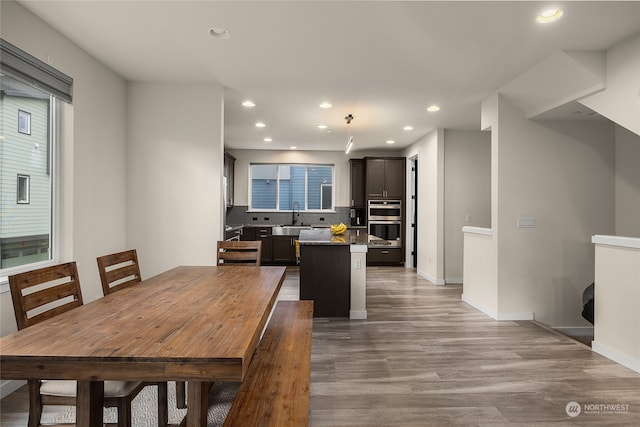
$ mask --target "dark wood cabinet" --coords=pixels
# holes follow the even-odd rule
[[[243,229],[243,234],[241,240],[259,240],[262,242],[261,255],[261,263],[271,263],[273,260],[273,244],[272,228],[269,226],[245,226]]]
[[[404,248],[375,248],[369,247],[367,255],[367,265],[387,265],[404,264]]]
[[[351,289],[350,250],[349,245],[300,245],[300,300],[314,300],[314,317],[349,317]]]
[[[367,198],[381,199],[384,198],[384,159],[366,159],[366,194]]]
[[[366,195],[367,199],[392,199],[403,200],[405,189],[405,158],[366,158]]]
[[[241,237],[241,240],[250,241],[256,240],[256,227],[250,226],[244,226],[243,231],[243,233]]]
[[[351,203],[350,207],[355,208],[363,208],[366,206],[365,187],[365,163],[364,159],[350,159],[350,165]]]
[[[226,181],[225,188],[225,203],[227,209],[234,207],[234,189],[235,157],[234,157],[225,151],[224,154],[224,158],[223,175]]]
[[[386,198],[403,200],[405,196],[405,179],[406,181],[405,170],[406,162],[404,158],[400,159],[389,159],[385,160],[384,168],[385,186]]]
[[[282,236],[274,235],[272,238],[272,262],[280,264],[296,264],[296,257],[295,242],[298,236]]]

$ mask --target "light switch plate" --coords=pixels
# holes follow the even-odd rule
[[[518,218],[517,219],[517,227],[520,228],[535,228],[536,226],[536,222],[535,218],[527,217],[520,217]]]

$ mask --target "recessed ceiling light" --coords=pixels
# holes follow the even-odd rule
[[[553,22],[561,18],[563,14],[563,10],[555,8],[551,8],[544,11],[537,16],[536,21],[539,23],[548,23]]]
[[[389,144],[393,144],[396,142],[393,140],[387,140],[386,143]]]
[[[318,125],[317,128],[322,129],[326,129],[327,127],[327,125],[326,125],[320,124],[322,125]]]
[[[320,109],[321,108],[327,109],[333,107],[331,106],[333,105],[328,102],[324,102],[319,105]]]
[[[209,29],[209,35],[215,38],[226,39],[230,38],[230,33],[225,29],[217,27],[213,27]]]
[[[436,105],[432,105],[427,108],[428,113],[429,112],[436,112],[440,110],[440,107]]]
[[[265,126],[267,125],[262,122],[258,122],[254,125],[259,128],[262,128],[267,127]]]
[[[292,150],[296,150],[298,148],[295,146],[290,146],[289,148]]]
[[[255,103],[249,100],[246,100],[242,102],[242,106],[249,108],[255,107],[256,105]]]
[[[264,142],[272,142],[272,138],[268,137],[266,137],[265,139],[264,137]]]
[[[414,129],[412,126],[406,126],[402,128],[404,129],[402,130],[409,131],[410,131]]]

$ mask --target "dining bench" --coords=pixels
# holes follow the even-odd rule
[[[307,426],[308,422],[313,313],[313,301],[279,301],[276,306],[262,338],[250,363],[245,379],[241,384],[224,423],[225,427],[239,426],[243,427],[250,426]]]

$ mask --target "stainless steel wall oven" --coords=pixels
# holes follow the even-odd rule
[[[368,214],[367,216],[369,221],[402,221],[402,204],[400,200],[368,200]]]
[[[368,224],[369,242],[370,246],[402,247],[402,204],[400,200],[369,200],[368,205]]]

